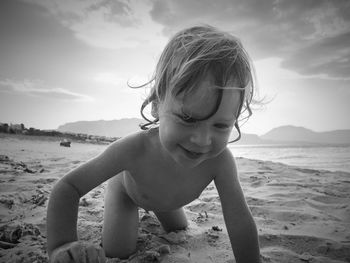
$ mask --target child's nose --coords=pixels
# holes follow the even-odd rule
[[[210,130],[207,128],[201,127],[199,128],[195,129],[191,135],[190,140],[193,143],[199,146],[203,147],[211,145],[212,140]]]

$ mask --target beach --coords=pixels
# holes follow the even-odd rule
[[[350,174],[346,172],[333,172],[325,170],[308,169],[279,163],[243,158],[236,158],[241,184],[258,228],[262,262],[314,262],[331,263],[350,262]],[[49,262],[46,250],[46,212],[49,194],[56,181],[66,173],[104,150],[106,145],[72,142],[71,147],[59,147],[60,138],[48,137],[0,134],[0,262]],[[188,229],[184,231],[165,233],[152,212],[139,210],[140,219],[137,252],[127,260],[110,259],[106,262],[208,262],[231,263],[235,262],[222,215],[220,201],[214,184],[209,184],[198,199],[184,207],[189,223]],[[78,223],[78,233],[80,239],[100,246],[103,216],[103,199],[106,183],[91,190],[80,201]]]

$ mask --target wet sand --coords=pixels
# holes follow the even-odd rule
[[[332,172],[298,168],[277,163],[237,158],[237,162],[242,186],[258,227],[262,258],[262,262],[322,262],[327,263],[350,262],[350,174],[343,172]],[[105,149],[106,145],[86,144],[73,142],[70,148],[60,147],[58,138],[0,135],[0,262],[48,262],[46,251],[46,210],[48,197],[54,183],[67,172]],[[163,231],[154,215],[143,210],[139,211],[140,219],[138,245],[138,252],[126,260],[110,259],[106,262],[235,262],[221,212],[220,200],[214,185],[210,184],[198,199],[187,205],[185,209],[189,222],[189,229],[168,234]],[[81,199],[79,208],[78,231],[80,239],[100,245],[103,215],[103,199],[105,183],[91,191]]]

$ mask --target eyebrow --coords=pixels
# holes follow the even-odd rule
[[[223,94],[223,90],[219,89],[218,92],[218,96],[216,102],[214,106],[214,108],[207,116],[203,117],[199,117],[197,118],[193,117],[192,118],[193,114],[186,114],[184,110],[185,110],[183,106],[182,105],[181,110],[182,114],[185,114],[191,117],[191,119],[193,119],[197,121],[201,121],[206,120],[212,117],[218,110],[222,101]]]
[[[203,121],[211,118],[211,117],[203,119],[204,118],[198,118],[194,116],[192,115],[194,114],[187,114],[183,109],[182,112],[179,113],[174,111],[172,113],[177,116],[182,117],[183,115],[184,114],[188,116],[189,118],[187,119],[190,119],[198,121]],[[217,120],[216,122],[229,122],[233,121],[233,122],[237,120],[236,116],[234,116],[230,118],[225,119],[227,118],[222,118]]]
[[[231,117],[233,118],[223,119],[225,118],[219,119],[219,121],[228,122],[237,120],[236,116]]]

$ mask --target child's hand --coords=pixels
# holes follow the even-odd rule
[[[75,242],[68,243],[62,246],[55,249],[52,253],[50,259],[50,263],[105,263],[106,261],[104,250],[100,247],[86,242],[80,241],[73,241]]]

